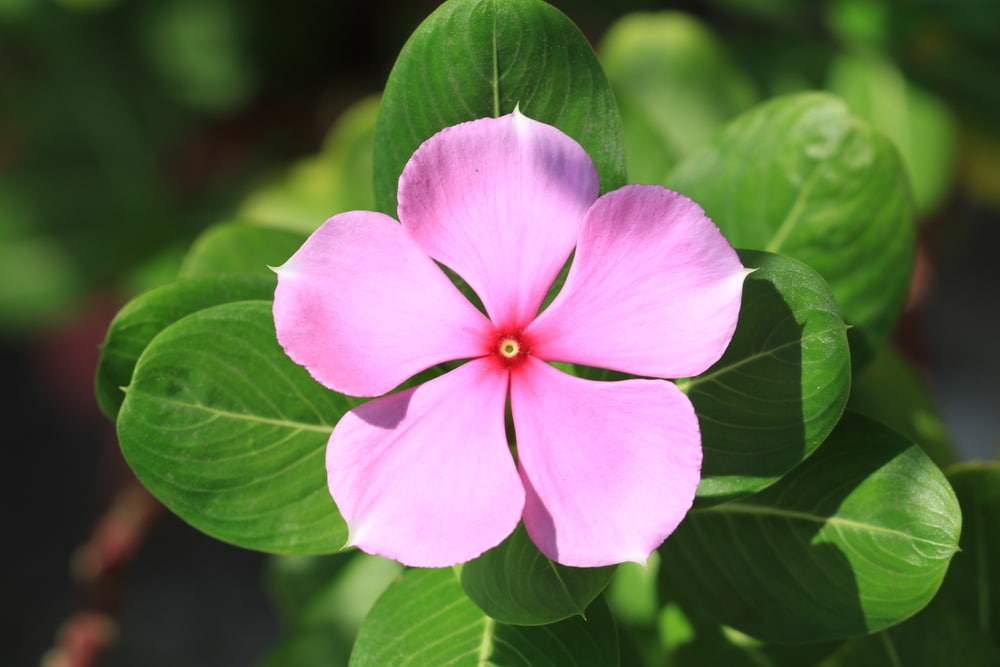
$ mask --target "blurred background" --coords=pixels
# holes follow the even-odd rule
[[[0,363],[3,392],[3,511],[6,525],[0,567],[0,664],[93,665],[250,665],[263,656],[281,628],[268,600],[266,558],[216,542],[188,528],[135,486],[117,448],[113,425],[100,414],[93,397],[93,377],[100,342],[115,311],[133,295],[172,278],[190,241],[210,224],[236,219],[315,225],[333,213],[371,201],[364,169],[344,169],[344,154],[367,146],[378,93],[406,36],[440,3],[429,0],[0,0]],[[987,0],[824,0],[721,0],[667,3],[650,0],[555,0],[610,64],[618,52],[609,34],[626,13],[671,11],[668,41],[655,45],[649,59],[665,59],[680,99],[704,99],[713,117],[675,141],[677,157],[753,102],[796,89],[831,89],[896,142],[912,175],[921,242],[911,301],[895,339],[942,413],[949,438],[963,458],[995,458],[1000,440],[1000,357],[995,350],[1000,311],[1000,4]],[[632,180],[653,180],[665,165],[629,164]],[[719,70],[736,82],[725,99],[710,95]],[[628,122],[629,81],[614,79]],[[659,20],[630,18],[634,27]]]

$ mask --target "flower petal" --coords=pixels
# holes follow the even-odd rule
[[[618,382],[597,382],[570,376],[532,357],[511,376],[511,402],[521,473],[527,495],[523,521],[530,536],[545,556],[565,565],[593,567],[628,561],[643,562],[678,525],[692,504],[699,480],[702,455],[698,422],[689,399],[672,383],[661,380],[630,380]]]
[[[446,128],[426,141],[413,155],[400,176],[398,214],[403,225],[428,254],[457,272],[475,291],[498,328],[524,326],[537,312],[543,298],[574,247],[584,214],[598,195],[598,176],[591,159],[575,141],[557,129],[516,113],[497,118],[485,118]]]
[[[533,353],[542,359],[589,365],[642,375],[672,378],[698,375],[719,359],[728,345],[736,328],[744,278],[748,273],[725,238],[697,204],[679,194],[658,186],[632,185],[601,196],[587,214],[571,268],[564,287],[553,302],[526,331],[533,341]]]
[[[477,359],[415,388],[370,401],[347,413],[333,430],[327,450],[328,483],[332,495],[349,527],[350,543],[367,552],[391,558],[410,566],[443,567],[470,560],[505,539],[517,526],[524,504],[524,492],[507,443],[504,421],[508,374],[488,359]]]
[[[420,371],[441,362],[483,355],[493,330],[488,320],[455,287],[435,263],[415,245],[397,221],[378,213],[358,211],[336,215],[321,226],[285,264],[276,269],[278,280],[273,309],[278,340],[291,358],[308,369],[319,382],[334,390],[360,397],[383,394]]]

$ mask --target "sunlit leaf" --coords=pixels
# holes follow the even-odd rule
[[[285,355],[276,340],[269,302],[243,301],[202,309],[177,321],[157,335],[140,356],[118,417],[118,434],[123,453],[140,480],[165,505],[195,527],[219,539],[245,547],[281,553],[318,553],[339,551],[347,540],[346,526],[328,494],[324,461],[325,445],[335,423],[356,401],[325,389]]]
[[[884,665],[899,665],[909,667],[937,667],[941,665],[961,665],[965,667],[988,667],[1000,664],[1000,517],[1000,463],[964,463],[949,469],[949,477],[962,508],[963,528],[959,552],[954,557],[939,593],[925,609],[908,621],[872,636],[853,641],[823,667],[880,667]]]
[[[691,153],[667,178],[667,184],[699,202],[735,247],[775,252],[799,259],[814,268],[829,284],[848,323],[853,361],[858,367],[883,344],[903,307],[913,263],[914,237],[909,187],[904,167],[893,144],[864,121],[850,114],[842,101],[824,93],[804,93],[778,98],[751,109],[727,125],[712,143]]]
[[[684,599],[698,600],[718,621],[759,639],[780,642],[817,642],[871,633],[904,620],[923,608],[935,595],[958,545],[961,517],[955,494],[941,472],[919,447],[869,419],[848,413],[816,453],[774,485],[754,496],[693,511],[661,548],[663,576]]]
[[[494,621],[467,598],[454,572],[449,569],[418,569],[408,571],[379,598],[360,631],[350,662],[351,667],[429,667],[443,665],[455,667],[616,667],[619,663],[617,637],[613,620],[603,600],[588,607],[586,621],[578,615],[555,624],[535,627],[507,625]]]
[[[845,326],[830,289],[819,275],[801,262],[768,253],[741,250],[740,256],[745,265],[756,269],[745,282],[739,322],[733,340],[720,361],[699,377],[682,383],[696,409],[701,427],[704,453],[702,480],[697,493],[700,500],[719,500],[755,492],[769,485],[811,454],[825,440],[841,416],[850,391],[851,367]]]
[[[567,567],[554,562],[543,556],[528,536],[522,524],[500,545],[462,566],[460,579],[465,592],[487,614],[500,622],[525,625],[540,625],[582,614],[609,582],[615,571],[614,567],[592,568]]]
[[[380,211],[395,216],[397,180],[406,162],[421,143],[445,127],[473,119],[511,113],[517,105],[528,117],[556,126],[579,142],[595,162],[604,191],[624,185],[625,175],[621,125],[613,95],[595,55],[586,39],[566,16],[541,0],[450,0],[443,4],[416,29],[401,51],[387,82],[376,126],[374,159],[376,204]]]
[[[253,274],[272,277],[272,286],[276,280],[270,268],[281,265],[302,245],[306,238],[306,233],[291,230],[238,223],[225,223],[212,226],[198,237],[185,257],[180,272],[181,276],[194,276],[224,274]]]
[[[169,325],[186,315],[211,306],[236,301],[271,298],[276,280],[273,276],[230,276],[191,278],[178,280],[149,291],[130,301],[116,316],[110,326],[103,345],[97,370],[95,386],[98,402],[103,412],[111,419],[115,419],[124,398],[123,388],[129,385],[136,362],[153,337]]]

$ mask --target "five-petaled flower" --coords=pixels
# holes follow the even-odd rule
[[[668,379],[699,375],[721,357],[736,327],[746,269],[718,229],[694,202],[660,186],[630,185],[601,196],[595,166],[580,145],[559,130],[515,112],[509,115],[466,122],[443,130],[420,145],[403,170],[398,187],[398,221],[377,212],[355,211],[333,216],[279,269],[273,310],[278,339],[288,355],[328,388],[354,396],[380,396],[344,414],[330,436],[326,457],[329,490],[348,525],[350,545],[415,566],[439,567],[469,560],[506,539],[522,519],[532,540],[547,557],[570,566],[595,566],[644,560],[677,526],[691,506],[700,477],[702,455],[699,424],[689,399]],[[547,362],[568,362],[646,377],[616,381],[593,381],[567,374]],[[442,363],[466,362],[418,386],[382,396],[418,372]],[[463,278],[481,300],[485,314],[465,298],[437,262]],[[550,305],[539,313],[544,298],[575,248],[566,282]],[[516,451],[509,444],[505,415],[509,405]]]

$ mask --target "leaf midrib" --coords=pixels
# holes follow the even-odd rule
[[[798,190],[792,206],[779,226],[771,240],[764,249],[769,252],[778,253],[788,237],[800,221],[807,202],[823,171],[823,161],[817,161],[804,182]]]
[[[491,617],[487,615],[484,622],[483,634],[480,645],[477,663],[477,667],[488,667],[489,663],[489,657],[492,652],[493,643],[493,639],[495,631],[495,620]]]
[[[500,114],[499,63],[498,36],[497,21],[497,10],[494,4],[492,35],[492,60],[493,70],[492,74],[493,118],[500,118]]]
[[[722,375],[763,358],[770,357],[787,348],[798,345],[824,335],[834,330],[834,326],[822,331],[815,332],[807,336],[788,341],[770,349],[762,350],[733,362],[703,375],[685,379],[684,389],[687,393],[696,386],[705,382],[710,381],[717,376]]]
[[[704,513],[722,513],[745,514],[757,516],[764,516],[803,521],[825,525],[833,525],[896,537],[933,546],[955,550],[955,545],[938,542],[893,529],[836,516],[824,516],[774,507],[736,502],[731,502],[704,508],[692,509],[691,514]]]
[[[202,405],[163,397],[152,394],[137,393],[133,390],[129,390],[130,394],[156,402],[179,408],[204,412],[213,416],[240,421],[247,421],[262,424],[272,425],[295,430],[302,430],[328,434],[334,425],[308,423],[289,420],[272,418],[249,414],[232,412]]]

